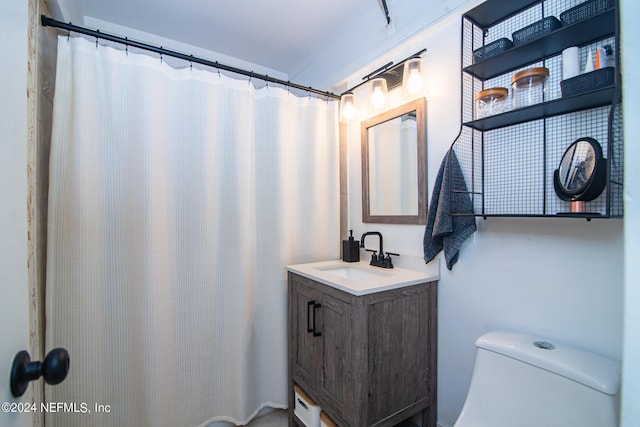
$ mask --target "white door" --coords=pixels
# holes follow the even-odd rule
[[[31,402],[33,385],[29,386],[25,395],[18,399],[13,398],[9,384],[10,371],[14,356],[20,350],[29,350],[29,314],[27,196],[27,88],[28,20],[29,2],[22,0],[1,0],[0,5],[0,50],[5,58],[0,65],[0,148],[0,406],[0,427],[30,427],[33,423],[32,413],[17,412],[26,410],[20,403]]]

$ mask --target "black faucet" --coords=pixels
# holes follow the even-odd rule
[[[390,255],[394,255],[399,256],[395,253],[387,253],[386,258],[383,249],[383,238],[381,232],[365,232],[362,236],[360,242],[360,247],[365,248],[365,237],[369,235],[377,235],[379,238],[379,254],[377,254],[375,250],[365,249],[368,251],[373,252],[371,258],[370,265],[379,267],[384,268],[393,268],[392,261]]]

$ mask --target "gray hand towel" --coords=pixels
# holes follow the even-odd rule
[[[425,262],[430,262],[443,249],[447,267],[450,271],[458,259],[460,246],[471,234],[477,230],[475,216],[452,216],[450,212],[461,213],[473,213],[473,207],[460,166],[454,151],[450,149],[445,156],[441,165],[434,185],[426,228],[423,241]],[[450,192],[453,188],[456,192]]]

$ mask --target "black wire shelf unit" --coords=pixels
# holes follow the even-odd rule
[[[461,130],[451,147],[459,162],[466,183],[451,182],[449,198],[469,196],[474,211],[456,211],[453,202],[451,214],[455,216],[563,217],[598,218],[614,218],[623,216],[623,152],[621,79],[619,63],[620,56],[618,0],[510,0],[488,0],[462,16],[462,47]],[[597,199],[586,203],[586,213],[567,215],[571,204],[558,198],[554,190],[553,176],[567,147],[581,137],[595,138],[601,145],[607,161],[607,186]],[[475,120],[475,95],[482,90],[495,87],[510,88],[512,75],[531,67],[547,67],[549,71],[542,102]],[[562,50],[578,45],[582,69],[590,53],[595,56],[596,49],[610,46],[615,56],[614,78],[611,84],[563,97],[560,83],[562,79]],[[560,19],[562,12],[583,4],[597,10],[578,22],[567,23],[539,37],[478,61],[473,52],[501,38],[512,39],[512,33],[551,16]]]

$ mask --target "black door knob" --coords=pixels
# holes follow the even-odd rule
[[[42,376],[47,384],[53,385],[58,384],[66,378],[70,365],[70,360],[68,350],[61,348],[57,348],[50,351],[45,358],[43,362],[37,361],[32,363],[28,351],[21,351],[17,353],[14,359],[11,372],[10,381],[11,392],[14,397],[19,397],[23,395],[27,388],[29,381],[36,380]]]

